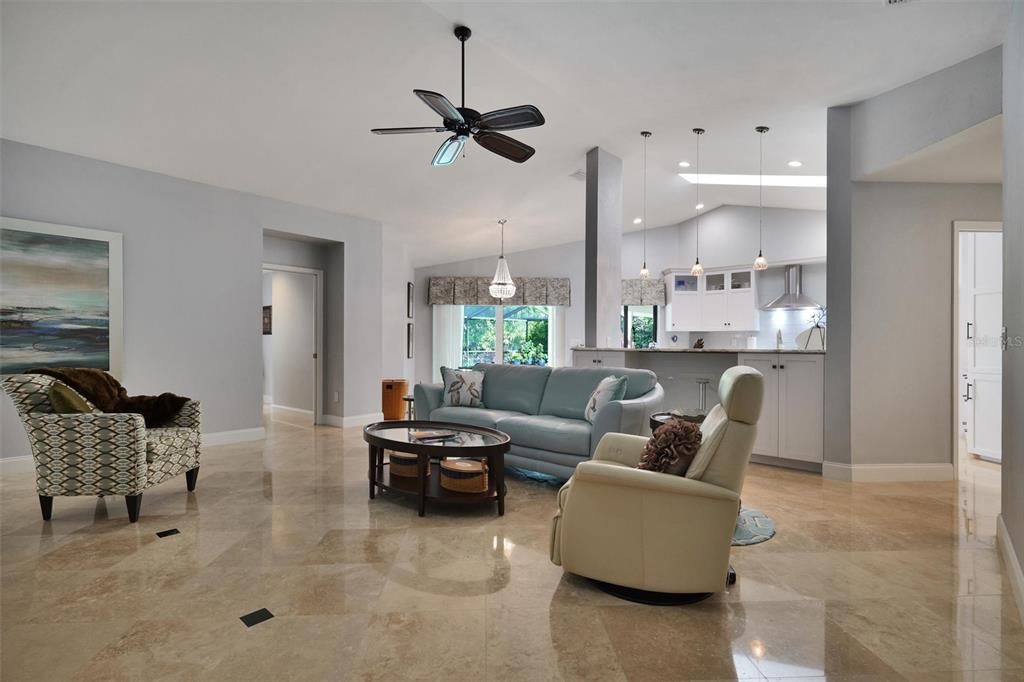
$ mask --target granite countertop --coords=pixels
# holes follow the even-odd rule
[[[825,350],[813,349],[807,350],[792,348],[775,349],[771,348],[759,348],[755,349],[743,348],[705,348],[699,349],[679,347],[641,348],[591,347],[577,346],[571,350],[588,351],[654,353],[673,353],[750,354],[762,353],[767,354],[825,354]]]

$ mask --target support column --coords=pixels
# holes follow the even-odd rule
[[[623,188],[621,159],[596,147],[588,151],[586,159],[586,185],[585,288],[584,295],[585,317],[585,346],[621,345],[620,321],[621,295],[621,260]]]

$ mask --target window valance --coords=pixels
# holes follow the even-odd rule
[[[622,305],[666,305],[666,297],[665,286],[663,278],[652,278],[647,280],[637,279],[622,279]]]
[[[513,278],[516,288],[516,295],[509,299],[501,300],[491,297],[488,290],[492,279],[488,277],[465,277],[444,276],[429,278],[428,301],[429,305],[533,305],[566,306],[571,305],[570,282],[569,278]]]

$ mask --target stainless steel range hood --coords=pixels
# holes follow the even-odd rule
[[[802,265],[786,265],[785,270],[785,292],[762,308],[764,310],[795,310],[821,308],[820,304],[802,293]]]

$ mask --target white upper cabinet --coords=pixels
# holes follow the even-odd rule
[[[666,331],[759,331],[760,321],[753,270],[738,270],[708,272],[700,277],[679,273],[670,273],[666,279],[667,288],[670,293],[666,308]]]

